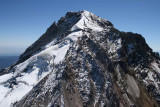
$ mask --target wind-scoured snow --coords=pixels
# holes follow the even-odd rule
[[[37,106],[43,106],[47,107],[54,106],[59,106],[63,107],[67,105],[72,106],[78,106],[82,105],[87,106],[113,106],[117,107],[119,103],[123,106],[137,106],[142,102],[134,103],[134,101],[143,96],[143,89],[141,89],[139,82],[148,89],[152,92],[157,94],[156,99],[160,101],[159,97],[160,89],[159,91],[160,82],[158,76],[160,77],[160,68],[159,61],[150,62],[149,67],[141,64],[137,65],[133,63],[129,64],[127,62],[134,57],[134,51],[139,55],[139,50],[136,50],[136,43],[124,44],[125,39],[121,36],[123,35],[116,30],[114,33],[114,27],[110,22],[103,19],[87,11],[81,11],[77,12],[71,12],[67,13],[65,17],[62,17],[56,26],[57,26],[59,32],[55,34],[56,33],[49,32],[46,38],[51,42],[44,41],[46,45],[39,45],[42,40],[37,42],[35,46],[39,46],[35,52],[31,49],[26,52],[33,53],[31,57],[26,60],[26,58],[21,58],[18,65],[13,66],[7,71],[1,72],[6,74],[0,76],[0,107],[5,107],[18,106],[24,106],[28,105]],[[129,73],[132,66],[134,70],[134,73]],[[145,97],[141,104],[146,101]],[[116,81],[117,85],[112,82]],[[118,93],[119,98],[115,95]],[[51,37],[52,39],[48,39],[47,37]],[[112,81],[114,77],[115,77],[115,81]],[[127,105],[123,105],[124,102]],[[148,100],[148,98],[150,97],[146,96]],[[53,39],[51,36],[53,35]],[[131,57],[127,56],[131,55]],[[23,59],[23,63],[21,60]],[[141,62],[143,63],[143,59]]]
[[[157,63],[153,62],[152,64],[152,68],[160,75],[160,69]]]
[[[102,20],[102,19],[94,15],[94,14],[87,11],[85,11],[81,14],[81,18],[71,29],[71,31],[77,30],[81,30],[79,29],[84,30],[87,28],[88,29],[92,29],[94,31],[101,31],[105,29],[98,25],[98,24],[95,20],[95,23],[92,18],[93,17],[97,17],[98,20]]]
[[[8,107],[12,105],[12,103],[14,103],[18,101],[30,91],[34,86],[50,72],[51,72],[54,66],[53,65],[58,63],[63,60],[69,48],[69,44],[68,44],[59,48],[59,45],[51,46],[53,47],[48,48],[40,53],[30,58],[24,62],[20,64],[15,67],[15,73],[11,73],[1,76],[0,91],[0,106],[3,107],[5,106]],[[4,78],[5,77],[7,78]]]
[[[10,73],[5,75],[0,76],[0,83],[2,83],[6,81],[11,78],[12,78],[13,74]]]
[[[118,36],[120,35],[112,35],[110,36],[109,36],[107,40],[107,44],[108,52],[111,56],[110,58],[114,58],[119,59],[120,56],[119,51],[122,47],[122,39]]]
[[[54,69],[54,65],[58,64],[59,63],[64,60],[64,58],[68,50],[72,43],[75,43],[78,39],[80,37],[83,35],[82,31],[76,31],[78,32],[73,32],[67,36],[58,44],[56,44],[57,40],[57,38],[55,39],[51,42],[46,45],[47,46],[42,47],[43,50],[41,52],[34,55],[22,63],[19,64],[14,67],[14,72],[0,76],[0,107],[6,106],[7,107],[12,106],[12,104],[19,101],[23,97],[40,81],[48,74]]]
[[[58,64],[59,62],[63,60],[69,48],[70,44],[66,44],[60,47],[60,43],[59,45],[55,45],[48,48],[41,52],[36,55],[33,56],[24,62],[16,66],[15,67],[15,72],[13,73],[11,73],[0,76],[0,106],[2,107],[6,106],[7,107],[11,106],[12,104],[18,101],[30,91],[34,86],[50,72],[53,70],[54,64]]]
[[[80,36],[81,37],[83,34],[83,32],[81,31],[76,31],[78,32],[74,32],[68,35],[65,39],[69,39],[73,41],[74,42],[76,42]]]

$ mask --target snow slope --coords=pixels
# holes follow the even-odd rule
[[[21,57],[20,63],[16,64],[8,71],[4,72],[4,75],[0,75],[0,107],[21,106],[54,106],[67,106],[65,107],[74,106],[100,106],[117,107],[118,105],[125,106],[144,106],[144,101],[151,107],[156,105],[157,103],[151,101],[148,94],[143,99],[138,100],[146,94],[143,88],[138,86],[142,84],[145,88],[150,90],[148,93],[153,93],[157,101],[159,101],[159,79],[157,75],[160,73],[159,63],[155,62],[148,64],[146,60],[150,59],[154,59],[154,56],[147,56],[140,58],[146,53],[150,53],[147,55],[152,55],[148,48],[144,47],[146,45],[143,41],[143,37],[136,34],[121,32],[114,28],[111,23],[87,11],[80,11],[78,12],[68,12],[65,17],[63,17],[59,20],[58,24],[54,24],[54,27],[49,28],[49,31],[39,39],[22,55],[28,57]],[[143,45],[143,52],[142,54],[140,45]],[[54,29],[59,30],[58,34],[56,31],[53,33]],[[40,43],[45,39],[45,43]]]
[[[79,32],[74,32],[68,35],[61,43],[54,45],[49,45],[51,44],[46,45],[44,50],[41,52],[33,56],[27,60],[22,63],[19,64],[14,67],[15,71],[11,73],[0,76],[0,106],[3,107],[5,106],[8,107],[14,103],[18,101],[30,91],[36,84],[54,69],[54,65],[58,64],[59,63],[64,60],[64,58],[69,48],[72,43],[73,42],[77,41],[80,36],[82,35],[82,31],[77,31]],[[11,85],[12,83],[13,87]]]
[[[85,11],[81,13],[81,18],[71,29],[72,33],[71,33],[67,36],[58,44],[56,44],[57,40],[58,39],[55,39],[42,48],[43,50],[40,52],[34,55],[25,61],[19,64],[14,67],[14,72],[0,76],[0,106],[2,107],[6,106],[7,107],[11,106],[12,104],[19,101],[23,97],[31,90],[32,90],[35,85],[40,81],[48,74],[54,69],[54,66],[64,60],[64,58],[70,46],[78,40],[78,38],[82,36],[84,32],[81,31],[84,30],[87,28],[91,29],[98,32],[105,30],[102,27],[97,24],[97,22],[94,23],[91,18],[91,17],[95,16],[95,15],[87,11]],[[98,20],[103,20],[100,18],[98,18]],[[80,30],[78,31],[75,30]]]

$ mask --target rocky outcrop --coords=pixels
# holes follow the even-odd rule
[[[56,23],[55,23],[32,45],[22,54],[18,62],[13,66],[7,70],[3,71],[3,75],[0,76],[0,92],[2,93],[0,99],[0,105],[3,106],[27,107],[36,106],[54,107],[58,106],[67,107],[130,107],[158,107],[160,104],[160,67],[160,61],[158,57],[146,43],[144,38],[141,35],[130,32],[122,32],[114,28],[111,22],[105,20],[87,11],[80,11],[78,12],[69,12]]]

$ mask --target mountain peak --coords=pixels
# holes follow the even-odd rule
[[[90,14],[95,15],[93,13],[86,10],[82,10],[81,13],[86,15]]]
[[[113,27],[112,24],[105,20],[97,16],[90,12],[86,11],[82,11],[80,12],[81,14],[81,18],[71,29],[71,31],[81,29],[85,30],[83,29],[89,29],[97,31],[101,31],[105,29],[107,29]]]
[[[81,10],[81,11],[71,11],[66,13],[67,14],[67,13],[72,13],[75,14],[76,13],[76,14],[87,14],[92,13],[86,10]],[[93,14],[93,13],[92,14]]]
[[[96,32],[107,31],[108,31],[113,28],[113,24],[110,22],[97,16],[90,12],[85,10],[83,11],[71,12],[67,12],[65,16],[61,17],[57,24],[55,22],[47,29],[46,33],[41,36],[38,40],[29,47],[27,49],[20,57],[20,59],[17,63],[17,64],[22,62],[27,59],[31,56],[38,51],[42,49],[40,48],[50,42],[58,36],[58,37],[67,36],[68,33],[71,32],[78,30],[91,30]]]
[[[0,73],[0,107],[8,107],[12,106],[19,107],[41,106],[48,107],[53,107],[57,106],[70,107],[70,106],[81,107],[87,106],[92,107],[120,107],[118,106],[127,107],[133,106],[140,107],[158,107],[160,104],[160,60],[158,55],[152,51],[152,50],[147,44],[145,40],[141,35],[130,32],[122,32],[114,28],[111,22],[101,18],[88,11],[80,11],[76,12],[69,12],[56,23],[54,22],[41,37],[26,50],[20,57],[18,62]]]

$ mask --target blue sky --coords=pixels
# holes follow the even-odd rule
[[[160,51],[160,0],[0,0],[0,55],[18,55],[22,53],[26,48],[39,38],[54,21],[58,21],[61,17],[65,15],[67,11],[87,10],[99,16],[112,22],[115,27],[116,28],[122,31],[133,31],[131,32],[142,34],[145,38],[150,47],[155,51]]]

